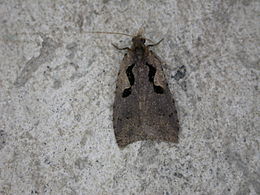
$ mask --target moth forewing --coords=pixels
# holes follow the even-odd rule
[[[139,34],[132,38],[133,44],[131,48],[127,48],[128,51],[121,63],[117,82],[117,86],[113,110],[113,121],[116,139],[119,147],[124,147],[133,142],[141,140],[154,140],[172,142],[178,142],[179,123],[175,104],[168,86],[167,81],[164,75],[161,60],[153,52],[149,50],[150,46],[145,46],[145,39]]]

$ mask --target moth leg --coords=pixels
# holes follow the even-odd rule
[[[116,49],[121,50],[131,50],[129,47],[121,48],[116,45],[112,43],[112,44]]]
[[[147,47],[151,47],[156,46],[161,43],[164,39],[163,37],[159,42],[155,43],[156,44],[147,45]]]

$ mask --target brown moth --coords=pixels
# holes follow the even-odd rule
[[[148,48],[159,44],[162,40],[155,44],[151,45],[145,45],[146,40],[140,33],[132,38],[132,44],[131,48],[119,48],[113,45],[118,49],[127,51],[121,63],[116,86],[116,90],[113,111],[113,123],[115,136],[118,146],[122,148],[131,143],[142,140],[154,140],[178,143],[179,124],[176,107],[163,72],[162,65],[162,61]]]

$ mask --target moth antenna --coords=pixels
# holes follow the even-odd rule
[[[52,33],[40,32],[19,32],[21,33],[16,33],[4,35],[1,38],[0,36],[0,41],[5,42],[23,43],[30,43],[33,41],[23,40],[19,40],[17,38],[16,40],[17,36],[24,35],[37,35],[41,37],[42,38],[46,36],[51,34]]]
[[[130,35],[125,33],[115,32],[111,32],[95,31],[82,31],[85,33],[89,33],[93,34],[91,33],[96,34],[96,33],[99,34],[115,34],[127,36],[134,38],[132,37],[137,36],[142,36],[145,40],[149,41],[154,44],[154,43],[155,42],[150,39],[143,37],[144,32],[144,28],[140,28],[136,34],[137,35]]]
[[[163,37],[161,40],[156,43],[155,43],[148,45],[147,46],[147,47],[151,47],[159,45],[164,39]]]
[[[84,33],[97,34],[113,34],[122,35],[126,36],[133,37],[133,35],[125,34],[127,33],[114,32],[110,32],[96,31],[83,31]]]
[[[146,38],[144,38],[148,41],[149,41],[154,44],[155,42],[150,39]]]

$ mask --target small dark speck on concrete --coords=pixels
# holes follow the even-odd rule
[[[182,80],[184,81],[180,83],[181,88],[185,91],[187,91],[187,84],[185,80]]]
[[[0,130],[0,150],[3,149],[6,143],[6,139],[7,135],[5,131],[4,130]]]
[[[82,115],[78,114],[74,116],[75,120],[79,122],[81,120],[81,116]]]
[[[47,157],[44,161],[44,163],[50,165],[48,164],[52,164],[51,163]]]
[[[175,176],[179,178],[182,178],[184,176],[180,173],[175,172],[174,175]]]
[[[183,64],[183,66],[181,66],[173,77],[174,79],[178,81],[183,78],[185,77],[186,73],[186,68]]]

